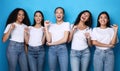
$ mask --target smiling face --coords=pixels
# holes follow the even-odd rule
[[[24,13],[23,9],[22,11],[21,9],[19,12],[18,10],[17,18],[16,22],[21,23],[22,23],[23,19],[25,18]]]
[[[34,17],[36,24],[40,24],[43,18],[41,14],[42,13],[37,12]]]
[[[81,15],[80,20],[80,21],[85,22],[89,20],[90,14],[87,12],[85,12]]]
[[[57,8],[55,12],[56,20],[60,22],[61,21],[63,21],[64,13],[62,9],[60,8],[58,8],[58,10]]]
[[[100,25],[102,26],[106,26],[108,22],[108,18],[106,14],[101,14],[98,21],[99,21]]]

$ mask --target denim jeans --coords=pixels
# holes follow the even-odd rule
[[[45,51],[43,46],[34,47],[30,46],[28,48],[28,59],[30,70],[31,71],[43,71],[43,67],[45,55]]]
[[[94,71],[114,71],[114,54],[112,49],[103,50],[96,48],[94,55]]]
[[[7,49],[7,57],[9,65],[9,71],[16,71],[17,62],[19,62],[21,71],[28,71],[27,59],[26,56],[24,48],[24,43],[14,42],[16,41],[10,41],[9,45]]]
[[[60,68],[60,71],[68,71],[68,53],[67,49],[66,44],[62,44],[58,45],[51,46],[50,45],[48,54],[49,56],[49,63],[50,71],[57,71],[56,68],[57,64],[57,60],[58,60]]]
[[[90,51],[88,47],[87,49],[81,50],[82,51],[72,49],[71,52],[70,56],[71,60],[70,58],[71,67],[71,71],[85,71],[89,71],[87,70],[88,68],[88,67],[90,59]]]

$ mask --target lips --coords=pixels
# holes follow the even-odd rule
[[[60,16],[56,18],[60,19],[62,17]]]

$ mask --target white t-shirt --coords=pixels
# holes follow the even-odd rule
[[[97,41],[105,44],[109,44],[111,41],[114,35],[114,31],[113,28],[100,29],[102,28],[99,27],[97,27],[93,29],[92,36],[92,40],[97,40]],[[110,48],[108,47],[104,47],[96,46],[96,48],[103,49],[103,50],[108,49]]]
[[[59,25],[57,24],[51,24],[49,28],[49,32],[51,33],[52,38],[52,42],[55,42],[63,38],[64,36],[64,32],[66,31],[70,31],[70,26],[69,22],[63,22],[63,23]]]
[[[30,35],[28,44],[31,46],[38,46],[42,45],[42,41],[43,33],[43,27],[39,28],[37,28],[30,26],[29,29],[30,29],[29,32]]]
[[[11,35],[10,40],[18,42],[24,42],[24,28],[27,27],[25,24],[21,24],[13,23],[15,24],[15,28],[14,29],[11,33]],[[4,32],[5,33],[7,33],[11,25],[12,24],[8,24]]]
[[[88,27],[87,28],[83,30],[77,29],[75,33],[73,35],[72,44],[71,49],[78,50],[83,50],[87,48],[88,48],[87,38],[85,37],[85,33],[89,33],[91,36],[92,29]]]

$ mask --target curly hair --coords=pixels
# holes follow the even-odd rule
[[[12,23],[16,21],[17,17],[19,11],[22,10],[24,13],[25,18],[23,19],[22,23],[28,26],[30,25],[30,21],[28,17],[27,13],[24,9],[20,8],[17,8],[13,10],[10,14],[7,20],[6,25],[7,27],[7,25]]]

